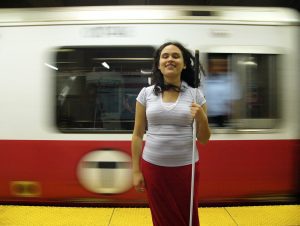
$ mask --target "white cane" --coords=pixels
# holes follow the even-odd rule
[[[195,171],[195,161],[196,143],[196,132],[197,128],[196,127],[196,122],[194,118],[193,125],[193,141],[192,160],[192,164],[191,183],[190,204],[190,211],[189,222],[189,226],[192,226],[193,218],[193,209],[194,189]],[[195,52],[195,60],[194,64],[195,72],[195,87],[194,89],[195,93],[194,97],[194,101],[196,104],[196,99],[197,91],[196,84],[197,78],[199,75],[199,52],[197,49]]]

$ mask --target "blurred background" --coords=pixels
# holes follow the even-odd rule
[[[0,203],[60,204],[142,205],[146,203],[145,194],[136,193],[131,182],[131,135],[134,123],[135,99],[141,89],[149,84],[154,50],[161,42],[174,39],[187,44],[189,49],[201,50],[200,58],[207,75],[203,82],[203,89],[208,105],[208,116],[213,135],[208,145],[199,147],[201,158],[201,205],[299,204],[300,178],[299,170],[300,150],[300,107],[299,73],[300,69],[299,41],[300,27],[299,0],[256,0],[252,1],[230,0],[142,0],[0,0],[0,7],[0,170]],[[234,9],[224,6],[241,6]],[[293,10],[271,7],[286,7]]]

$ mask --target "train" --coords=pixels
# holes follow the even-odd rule
[[[300,47],[300,15],[294,9],[273,7],[171,6],[103,6],[0,9],[0,158],[0,203],[5,204],[102,205],[147,205],[146,195],[135,191],[132,185],[131,166],[131,139],[133,127],[136,96],[142,88],[150,85],[154,50],[166,41],[179,41],[192,52],[199,50],[201,63],[206,75],[201,74],[201,88],[207,98],[209,123],[213,134],[206,145],[197,144],[200,155],[200,206],[221,205],[246,205],[256,203],[299,203],[300,179],[300,93],[299,89],[300,79]]]

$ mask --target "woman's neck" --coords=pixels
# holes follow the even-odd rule
[[[172,80],[168,79],[165,78],[164,80],[165,84],[170,84],[175,86],[180,87],[181,83],[181,82],[180,78],[178,81],[178,79],[174,80],[176,79]]]

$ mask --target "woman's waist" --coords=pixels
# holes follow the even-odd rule
[[[148,127],[147,134],[147,135],[160,136],[178,136],[178,137],[182,136],[186,137],[187,136],[191,136],[192,134],[192,127],[190,126],[183,126],[165,125],[151,125]]]

